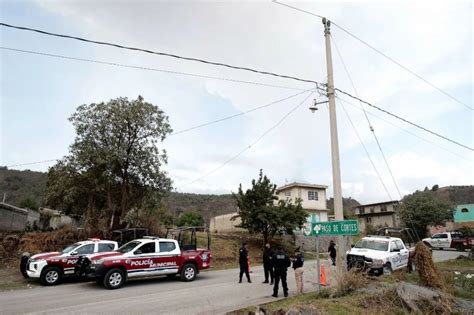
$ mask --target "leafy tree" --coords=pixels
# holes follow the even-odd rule
[[[20,201],[18,205],[20,208],[24,208],[33,210],[37,210],[38,209],[38,205],[36,202],[31,196],[27,196]]]
[[[84,214],[88,222],[92,224],[97,223],[98,218],[109,218],[111,228],[117,228],[127,223],[123,221],[130,210],[144,208],[146,203],[154,202],[152,208],[158,208],[160,200],[171,188],[171,181],[161,167],[167,163],[166,150],[158,150],[158,145],[172,132],[167,116],[155,105],[146,102],[140,95],[135,101],[122,98],[113,99],[106,103],[96,103],[79,106],[74,114],[69,119],[76,130],[76,137],[70,148],[70,153],[49,170],[46,199],[49,206],[58,207],[66,213]]]
[[[205,223],[204,222],[202,215],[198,212],[190,211],[191,212],[186,212],[181,214],[179,217],[177,222],[177,226],[201,226]]]
[[[446,201],[442,199],[431,191],[425,192],[416,192],[403,198],[401,207],[399,209],[399,215],[402,222],[408,227],[412,227],[417,233],[419,237],[425,237],[427,233],[427,227],[431,225],[444,225],[449,220],[453,220],[453,207]]]
[[[245,228],[251,233],[260,233],[263,237],[264,244],[266,243],[276,235],[280,235],[284,233],[293,234],[293,230],[302,227],[306,220],[307,214],[302,207],[300,198],[293,202],[290,200],[280,200],[276,205],[274,201],[278,199],[275,194],[276,189],[276,185],[272,184],[267,176],[264,176],[261,169],[258,180],[252,180],[252,188],[247,190],[244,194],[241,183],[239,186],[238,193],[233,195],[239,210],[237,215],[232,218],[234,221],[238,216],[242,220],[238,227]]]

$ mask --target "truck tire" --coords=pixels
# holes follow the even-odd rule
[[[28,255],[23,255],[21,258],[20,265],[20,269],[21,273],[24,278],[29,278],[28,273],[27,275],[28,262],[30,258],[30,256]]]
[[[193,281],[194,280],[196,276],[197,270],[196,266],[193,264],[190,263],[185,265],[184,266],[181,272],[181,280],[187,282]]]
[[[107,272],[103,280],[103,284],[105,288],[110,289],[117,289],[121,287],[122,287],[125,282],[125,274],[122,270],[117,268],[113,268]]]
[[[393,272],[392,268],[390,263],[386,263],[383,267],[383,275],[388,276],[392,274]]]
[[[48,286],[56,285],[62,282],[63,274],[61,268],[54,266],[46,266],[42,271],[41,273],[40,280],[43,285]]]
[[[465,251],[465,249],[464,245],[460,243],[461,244],[456,244],[455,248],[456,248],[457,251]]]

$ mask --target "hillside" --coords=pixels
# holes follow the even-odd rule
[[[10,170],[5,167],[0,167],[0,199],[2,200],[5,195],[5,202],[18,206],[25,198],[30,198],[39,206],[43,205],[45,190],[46,190],[47,174],[45,173],[26,170],[24,171]]]

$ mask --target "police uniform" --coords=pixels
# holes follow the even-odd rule
[[[246,276],[249,283],[251,283],[248,266],[248,252],[244,245],[240,248],[239,253],[239,263],[240,267],[239,282],[240,284],[242,281],[242,279],[244,272]]]
[[[289,257],[280,249],[274,253],[272,257],[272,261],[274,269],[274,276],[275,280],[274,283],[273,296],[277,298],[278,294],[279,283],[281,279],[284,296],[286,297],[288,296],[287,277],[287,269],[291,264]]]
[[[271,260],[274,253],[274,251],[269,247],[265,247],[263,255],[263,263],[264,269],[265,281],[262,283],[268,283],[269,281],[269,275],[270,277],[270,284],[274,284],[274,278],[273,265]]]

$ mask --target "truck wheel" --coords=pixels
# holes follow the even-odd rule
[[[24,278],[29,278],[28,273],[27,275],[28,262],[30,257],[28,256],[30,255],[23,255],[21,258],[20,265],[20,269],[21,273]]]
[[[384,265],[383,270],[383,274],[386,276],[388,276],[392,274],[393,273],[392,268],[390,263],[388,263]]]
[[[53,266],[49,266],[51,267],[45,267],[41,273],[40,280],[43,285],[50,286],[59,284],[62,280],[62,275],[63,277],[62,271],[59,267]]]
[[[196,275],[196,268],[194,264],[186,264],[183,268],[181,272],[181,279],[186,282],[192,281],[195,279]]]
[[[463,244],[456,244],[456,247],[455,247],[457,251],[465,251],[465,248]]]
[[[123,271],[119,269],[115,268],[108,271],[105,276],[103,282],[104,287],[108,289],[117,289],[123,286],[123,285],[125,281],[125,275]]]

